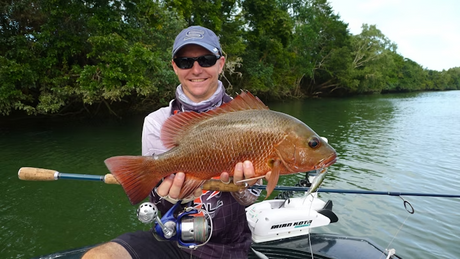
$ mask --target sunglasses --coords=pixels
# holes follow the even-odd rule
[[[215,65],[217,61],[217,60],[221,58],[221,56],[209,55],[203,55],[205,56],[195,57],[182,57],[174,58],[173,60],[176,65],[181,69],[189,69],[193,67],[195,61],[197,61],[200,66],[203,67],[210,67]]]

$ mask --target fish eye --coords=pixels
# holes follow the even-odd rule
[[[313,148],[314,149],[319,147],[321,143],[319,138],[315,137],[312,137],[308,142],[309,147]]]

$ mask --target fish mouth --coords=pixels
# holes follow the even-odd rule
[[[328,167],[335,163],[337,160],[337,156],[338,155],[334,154],[329,157],[320,161],[320,162],[316,167],[315,165],[315,169],[320,169]]]

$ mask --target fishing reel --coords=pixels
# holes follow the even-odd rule
[[[139,207],[137,211],[138,219],[143,223],[147,224],[155,222],[154,231],[155,229],[156,238],[163,241],[168,240],[176,241],[178,245],[185,248],[194,249],[207,243],[209,240],[212,230],[212,221],[210,215],[204,216],[198,215],[199,211],[191,207],[186,207],[180,212],[181,203],[177,202],[174,206],[165,213],[161,219],[159,218],[157,206],[150,202],[144,202]]]

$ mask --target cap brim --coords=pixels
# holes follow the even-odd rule
[[[174,50],[173,51],[172,58],[174,58],[178,51],[183,47],[187,45],[198,45],[206,49],[215,55],[219,55],[220,54],[220,50],[218,48],[202,42],[192,41],[188,41],[180,45]]]

